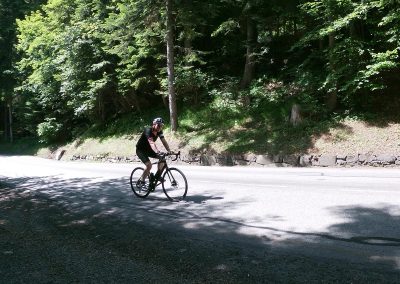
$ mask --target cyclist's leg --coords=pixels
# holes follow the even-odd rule
[[[152,168],[152,163],[149,161],[148,160],[145,164],[146,167],[141,178],[142,181],[146,181],[145,180],[149,175]]]
[[[149,155],[137,149],[136,152],[136,153],[140,160],[144,163],[146,167],[140,179],[143,183],[148,176],[152,168],[152,164],[149,159]]]
[[[158,169],[155,176],[156,180],[159,180],[163,171],[165,167],[166,163],[165,161],[161,160],[158,164]]]

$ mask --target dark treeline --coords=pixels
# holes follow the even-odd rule
[[[234,107],[261,112],[272,107],[283,109],[285,114],[300,112],[315,119],[333,112],[392,112],[400,107],[400,2],[396,0],[269,0],[173,0],[172,5],[174,68],[174,84],[178,106],[178,112],[217,104],[219,109]],[[35,135],[47,142],[70,139],[95,124],[101,124],[129,113],[142,113],[153,107],[170,107],[168,100],[169,91],[167,69],[167,0],[0,0],[0,72],[1,130],[7,139],[11,139],[12,129],[19,136]]]

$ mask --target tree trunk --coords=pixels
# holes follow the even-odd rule
[[[302,122],[301,109],[300,105],[299,105],[295,103],[295,104],[292,105],[290,117],[290,123],[294,126],[296,126]]]
[[[8,139],[8,128],[9,130],[8,123],[8,111],[7,106],[5,103],[3,106],[3,121],[4,125],[3,123],[4,129],[3,136],[5,141],[9,140]]]
[[[168,83],[169,103],[170,119],[171,125],[171,129],[174,133],[177,129],[178,124],[177,119],[177,114],[176,97],[174,83],[174,40],[173,42],[174,32],[173,10],[172,1],[174,0],[167,0],[166,6],[167,12],[167,33],[166,37],[167,45],[167,63]]]
[[[164,106],[164,107],[169,108],[169,97],[162,95],[162,99]]]
[[[13,138],[12,119],[12,104],[9,102],[5,102],[4,105],[3,110],[4,110],[3,114],[4,130],[3,134],[4,140],[9,142],[13,143]]]
[[[131,89],[129,93],[129,98],[131,98],[130,103],[133,108],[136,108],[139,113],[142,113],[142,107],[139,99],[135,91],[136,90]]]
[[[12,144],[13,142],[13,137],[12,120],[12,107],[11,103],[8,104],[8,108],[9,120],[8,118],[9,124],[9,140]]]
[[[354,20],[350,22],[349,27],[349,33],[351,38],[357,38],[357,32],[356,23]]]
[[[105,105],[103,93],[102,95],[101,93],[97,95],[96,108],[94,109],[93,118],[94,119],[103,123],[105,122]]]
[[[243,76],[241,82],[241,88],[243,89],[248,87],[253,79],[255,74],[255,58],[254,51],[257,40],[257,29],[255,21],[249,16],[247,19],[247,42],[246,59],[244,71]]]
[[[249,87],[255,75],[255,57],[254,53],[255,47],[257,40],[257,29],[256,22],[249,15],[247,18],[247,30],[246,35],[247,39],[246,60],[242,79],[240,83],[240,88],[245,89]],[[247,95],[244,99],[244,105],[247,106],[250,104],[250,99]]]
[[[335,85],[332,91],[328,92],[326,100],[326,104],[328,108],[329,111],[333,111],[337,106],[337,82],[335,82]],[[331,52],[335,44],[335,35],[334,33],[330,33],[329,36],[329,48]],[[330,72],[334,74],[336,71],[332,57],[332,55],[329,56],[330,64]]]

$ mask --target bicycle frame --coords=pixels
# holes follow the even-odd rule
[[[154,166],[155,164],[159,165],[163,163],[164,165],[161,169],[158,179],[155,181],[156,183],[154,187],[154,188],[160,185],[161,185],[161,183],[160,179],[165,171],[168,171],[169,168],[167,163],[166,158],[168,156],[176,156],[174,157],[176,158],[171,160],[173,161],[177,160],[180,155],[180,150],[178,153],[174,153],[162,155],[159,161],[152,163]],[[159,167],[157,167],[157,172],[159,171]]]
[[[145,198],[157,187],[161,185],[164,192],[167,197],[170,201],[179,201],[185,198],[187,191],[188,186],[186,178],[182,171],[174,167],[169,167],[165,157],[170,156],[176,156],[170,160],[175,161],[180,157],[180,152],[177,153],[173,153],[162,155],[160,156],[158,161],[153,163],[158,165],[157,170],[157,179],[153,181],[153,184],[150,184],[150,180],[147,181],[138,185],[139,179],[142,176],[145,169],[142,167],[138,167],[133,170],[130,177],[130,182],[131,188],[135,195],[141,198]],[[152,175],[155,173],[153,171]]]

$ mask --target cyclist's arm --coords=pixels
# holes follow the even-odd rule
[[[161,137],[160,139],[162,143],[167,151],[167,152],[171,152],[170,148],[167,142],[164,137]]]
[[[148,137],[148,141],[151,148],[155,153],[159,153],[159,151],[156,146],[155,142],[154,142],[152,137]]]

